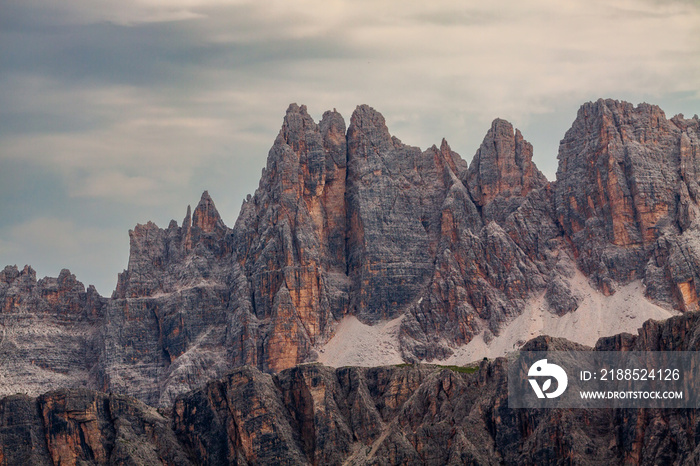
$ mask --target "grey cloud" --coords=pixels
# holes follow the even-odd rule
[[[122,25],[104,21],[82,24],[46,25],[46,15],[35,15],[36,7],[13,4],[4,20],[13,24],[0,30],[0,40],[5,45],[0,51],[0,60],[4,65],[0,70],[0,74],[33,74],[76,83],[104,82],[154,88],[208,85],[206,70],[237,69],[268,63],[286,63],[311,58],[315,60],[329,58],[350,57],[354,54],[328,32],[314,37],[289,37],[281,24],[273,24],[278,33],[270,35],[261,34],[260,24],[254,20],[259,12],[247,6],[208,8],[203,18],[184,21]]]
[[[2,203],[0,219],[0,229],[16,223],[28,221],[32,216],[39,214],[46,214],[53,211],[60,211],[66,204],[67,199],[63,191],[62,180],[56,174],[42,166],[31,162],[20,160],[4,160],[0,158],[0,198]],[[32,208],[26,208],[29,204]]]
[[[208,47],[190,43],[169,24],[155,24],[136,27],[126,27],[108,23],[65,27],[53,33],[4,32],[0,38],[8,47],[1,57],[4,64],[2,74],[15,73],[46,76],[58,80],[65,80],[75,83],[96,81],[127,84],[139,86],[168,85],[187,77],[188,68],[178,70],[176,65],[198,66],[209,60],[216,51]]]
[[[408,17],[416,23],[430,23],[442,26],[469,26],[491,24],[504,21],[503,15],[499,14],[495,11],[489,11],[485,9],[470,8],[466,3],[456,8],[447,10],[413,13]]]

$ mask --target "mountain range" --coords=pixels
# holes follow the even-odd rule
[[[65,270],[56,278],[37,279],[31,267],[8,266],[0,273],[1,339],[0,393],[9,397],[0,402],[0,458],[7,458],[8,432],[20,437],[39,465],[50,456],[56,465],[82,460],[100,463],[113,458],[158,458],[168,464],[270,463],[274,458],[293,464],[499,463],[539,461],[569,463],[652,462],[667,455],[674,461],[695,459],[695,413],[629,411],[552,413],[506,410],[504,358],[490,359],[467,375],[416,363],[461,364],[499,356],[520,348],[587,345],[601,350],[698,348],[695,336],[700,273],[700,118],[667,117],[658,106],[603,100],[583,104],[561,143],[556,181],[548,181],[532,162],[533,148],[510,123],[496,118],[469,164],[444,141],[423,151],[392,137],[381,114],[367,105],[358,106],[347,125],[339,113],[328,110],[317,124],[302,105],[290,104],[255,193],[246,199],[233,228],[225,225],[207,191],[180,224],[173,220],[165,230],[150,222],[130,230],[130,257],[111,297],[103,297]],[[343,367],[352,351],[361,366],[408,362],[408,367],[334,369],[311,362]],[[662,432],[675,440],[646,441]],[[450,444],[448,449],[436,448],[431,439]]]

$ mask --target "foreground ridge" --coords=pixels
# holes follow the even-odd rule
[[[114,464],[118,463],[187,465],[192,464],[507,464],[560,463],[593,464],[657,464],[662,457],[665,464],[692,464],[700,459],[697,412],[693,409],[575,409],[509,409],[507,397],[507,358],[497,358],[464,370],[424,364],[369,368],[347,367],[336,369],[316,364],[301,365],[272,375],[250,366],[241,367],[200,389],[180,396],[169,409],[156,410],[130,397],[79,389],[53,391],[35,398],[17,394],[0,400],[0,457],[7,464],[74,464],[83,461],[93,464]],[[526,343],[524,350],[582,350],[601,351],[619,350],[700,351],[700,313],[693,312],[661,322],[647,321],[637,335],[624,334],[601,339],[593,350],[565,340],[541,336]]]

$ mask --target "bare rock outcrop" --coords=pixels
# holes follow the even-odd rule
[[[178,396],[171,408],[157,410],[129,397],[83,389],[58,390],[33,398],[21,394],[0,398],[0,461],[4,464],[180,464],[304,464],[411,464],[432,465],[455,464],[694,464],[700,457],[700,422],[695,409],[514,409],[508,408],[507,358],[483,361],[467,369],[429,365],[408,365],[368,368],[347,367],[335,369],[316,364],[307,364],[270,374],[253,367],[241,367],[199,389]],[[591,349],[562,339],[541,336],[526,343],[524,349],[532,351],[622,351],[697,351],[700,340],[700,312],[690,312],[661,322],[647,321],[637,335],[623,334],[602,339]]]
[[[103,389],[131,395],[151,404],[167,404],[179,394],[197,387],[210,378],[216,377],[233,367],[226,343],[232,277],[234,273],[230,232],[221,219],[209,194],[205,191],[193,213],[189,207],[181,227],[172,221],[167,229],[161,229],[151,222],[136,227],[130,234],[131,245],[128,269],[119,275],[117,287],[106,309],[100,335],[101,349],[96,371],[98,386]]]
[[[522,312],[528,298],[543,289],[557,260],[556,250],[561,247],[560,230],[556,224],[549,185],[532,161],[532,147],[508,122],[495,120],[468,169],[450,172],[449,189],[436,210],[440,214],[435,223],[439,225],[431,277],[418,302],[409,309],[402,325],[402,340],[405,359],[443,359],[452,353],[451,347],[467,343],[476,335],[484,331],[497,335],[502,327]],[[446,159],[461,159],[443,142],[440,152]]]
[[[292,104],[288,109],[281,129],[269,154],[267,165],[255,195],[244,203],[234,231],[234,245],[237,263],[247,282],[247,292],[239,295],[235,305],[236,320],[246,322],[247,329],[241,333],[243,339],[250,339],[252,344],[241,348],[242,360],[265,369],[279,370],[309,359],[313,346],[327,339],[335,322],[347,312],[348,290],[345,237],[346,232],[345,198],[346,160],[345,122],[337,112],[326,112],[318,125],[309,116],[305,107]]]
[[[14,266],[8,266],[0,272],[0,360],[0,395],[20,393],[40,393],[45,390],[63,387],[97,387],[90,373],[97,361],[100,327],[107,302],[92,286],[87,289],[65,268],[57,278],[45,278],[37,280],[35,271],[29,265],[20,271]]]
[[[375,368],[348,368],[332,369],[317,365],[305,365],[270,376],[247,367],[178,400],[174,412],[174,425],[179,437],[195,454],[199,464],[233,463],[263,464],[273,458],[295,464],[657,464],[691,464],[698,459],[700,448],[696,435],[700,426],[695,409],[509,409],[507,395],[507,359],[499,358],[492,361],[483,361],[466,373],[429,365]],[[599,341],[596,350],[608,351],[619,347],[613,342],[632,338],[634,350],[696,350],[700,328],[699,313],[689,313],[661,323],[649,320],[637,336],[623,335]],[[539,337],[525,344],[528,350],[595,350],[562,339]],[[258,432],[266,432],[263,446],[263,436],[252,436]],[[250,416],[251,411],[258,414],[254,421]]]
[[[467,183],[475,203],[483,210],[486,218],[504,221],[510,213],[519,207],[523,199],[531,190],[543,188],[548,181],[532,162],[533,146],[524,139],[519,130],[514,130],[510,123],[501,119],[495,119],[480,147],[474,156],[467,174]]]
[[[152,408],[132,398],[118,395],[109,395],[85,389],[62,389],[33,398],[23,395],[13,395],[0,400],[0,463],[7,465],[59,465],[92,464],[97,465],[120,464],[165,464],[183,466],[193,464],[172,430],[170,420]]]
[[[453,160],[450,153],[442,153],[434,147],[424,152],[418,148],[405,145],[390,135],[383,117],[371,107],[359,106],[353,114],[347,135],[348,147],[347,217],[348,221],[348,271],[352,284],[350,308],[353,313],[368,321],[394,318],[402,314],[405,308],[418,299],[432,272],[439,222],[438,211],[453,181],[457,164],[462,160]]]
[[[688,119],[678,116],[669,120],[658,106],[643,104],[635,107],[629,103],[603,99],[582,106],[574,123],[561,143],[555,196],[558,219],[577,254],[580,267],[607,295],[614,292],[616,284],[643,277],[648,284],[647,292],[650,298],[687,310],[697,309],[698,254],[697,249],[698,175],[700,143],[698,118]]]

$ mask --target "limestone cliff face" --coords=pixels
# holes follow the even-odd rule
[[[230,231],[223,223],[210,196],[205,192],[194,211],[189,208],[181,226],[172,221],[166,230],[150,222],[129,232],[131,247],[128,269],[120,274],[116,290],[106,308],[100,335],[100,357],[96,368],[97,384],[101,389],[130,394],[152,404],[167,404],[178,394],[199,386],[207,379],[218,376],[232,367],[226,343],[226,329],[229,321],[228,304],[230,300],[232,277],[234,273]]]
[[[106,313],[98,375],[99,386],[129,393],[151,403],[166,404],[178,394],[243,363],[275,372],[314,358],[314,348],[331,338],[338,320],[350,313],[369,323],[404,315],[400,335],[406,360],[449,356],[452,346],[466,343],[482,330],[497,333],[502,325],[519,314],[531,293],[544,289],[555,243],[549,240],[558,233],[551,216],[551,192],[532,162],[532,147],[506,122],[496,119],[470,168],[445,141],[424,151],[405,145],[389,134],[383,116],[369,106],[358,106],[347,129],[340,114],[327,111],[316,124],[303,106],[292,104],[287,111],[256,193],[244,203],[234,229],[226,229],[207,193],[181,227],[173,223],[165,230],[150,223],[131,232],[131,254]],[[503,172],[494,190],[492,177]]]
[[[697,309],[697,250],[698,175],[700,142],[698,118],[686,119],[678,116],[668,120],[659,107],[643,103],[636,107],[628,103],[602,99],[582,106],[574,123],[561,144],[555,198],[558,219],[577,253],[580,266],[607,293],[613,293],[616,283],[624,283],[636,278],[644,278],[648,285],[647,292],[650,297],[686,310]]]
[[[467,183],[476,204],[484,210],[486,217],[503,220],[521,203],[521,199],[534,189],[542,188],[547,184],[547,180],[532,162],[533,148],[523,137],[519,130],[514,130],[510,123],[501,119],[495,119],[480,147],[474,156],[467,174]]]
[[[454,176],[455,162],[433,148],[421,153],[419,148],[404,145],[399,139],[390,136],[383,117],[371,107],[359,106],[353,114],[347,135],[348,145],[348,183],[346,196],[348,209],[348,273],[352,282],[351,311],[369,321],[398,317],[412,303],[417,301],[431,274],[438,225],[436,215]]]
[[[557,182],[548,182],[532,163],[533,148],[509,122],[495,119],[469,165],[444,141],[423,151],[392,137],[381,114],[367,105],[358,106],[347,125],[338,112],[328,112],[316,123],[303,105],[290,104],[271,150],[257,191],[245,201],[234,227],[226,227],[207,191],[180,225],[173,220],[165,230],[149,222],[130,231],[131,251],[127,269],[120,275],[112,299],[100,298],[92,288],[87,290],[69,273],[37,281],[31,269],[6,268],[0,275],[0,301],[5,331],[0,350],[10,369],[0,373],[9,382],[26,381],[30,394],[61,386],[86,386],[128,394],[153,405],[169,405],[176,397],[245,364],[273,373],[316,359],[316,350],[331,338],[343,316],[353,315],[368,324],[401,317],[398,336],[404,361],[440,360],[481,333],[486,342],[522,313],[530,299],[543,297],[543,306],[558,316],[576,310],[581,298],[571,288],[577,266],[607,295],[619,285],[642,278],[649,299],[685,311],[697,309],[700,278],[700,120],[678,116],[668,120],[658,107],[602,100],[584,105],[561,144]]]
[[[510,124],[502,120],[495,120],[468,169],[449,172],[449,189],[432,210],[440,215],[433,221],[438,228],[433,250],[430,280],[422,291],[420,300],[409,309],[402,324],[402,340],[405,360],[443,358],[452,354],[451,347],[467,343],[477,334],[486,331],[487,339],[523,311],[527,299],[545,288],[560,260],[568,260],[567,250],[560,252],[563,245],[553,212],[551,189],[532,161],[532,147]],[[444,141],[439,152],[434,147],[432,151],[447,160],[459,159]],[[559,297],[549,300],[552,310],[559,313],[562,301]],[[564,285],[562,295],[566,298],[568,289]]]
[[[247,328],[242,338],[251,339],[251,344],[241,350],[244,360],[265,369],[279,370],[296,364],[308,358],[313,346],[329,337],[332,323],[347,313],[348,289],[345,241],[346,229],[345,201],[346,159],[345,122],[337,112],[326,112],[318,125],[308,114],[305,106],[293,105],[288,109],[282,127],[269,154],[267,165],[255,195],[244,203],[234,231],[234,244],[237,262],[247,282],[247,290],[236,303],[237,320],[246,322]]]
[[[65,268],[57,278],[45,278],[37,281],[35,271],[27,266],[21,271],[11,265],[0,271],[0,366],[0,394],[4,395],[25,392],[39,393],[45,390],[62,387],[84,387],[97,388],[90,373],[96,362],[99,345],[99,332],[107,300],[99,296],[94,287],[86,288]]]
[[[170,420],[152,408],[132,398],[118,395],[108,395],[85,389],[63,389],[32,398],[25,395],[13,395],[0,400],[0,465],[69,465],[92,464],[97,465],[120,464],[162,464],[183,466],[192,464],[170,426]]]
[[[696,410],[660,410],[638,409],[583,410],[509,409],[507,403],[507,359],[500,358],[493,361],[483,361],[473,374],[463,374],[435,366],[332,369],[317,365],[305,365],[270,376],[249,368],[240,369],[223,379],[178,400],[174,412],[174,428],[200,464],[246,463],[265,464],[273,458],[293,464],[657,464],[692,464],[700,459],[699,424]],[[595,349],[605,351],[624,348],[617,342],[627,341],[624,347],[640,351],[699,350],[700,313],[689,313],[661,323],[649,320],[636,336],[627,334],[600,340]],[[540,337],[525,344],[528,350],[592,350],[561,339]]]

